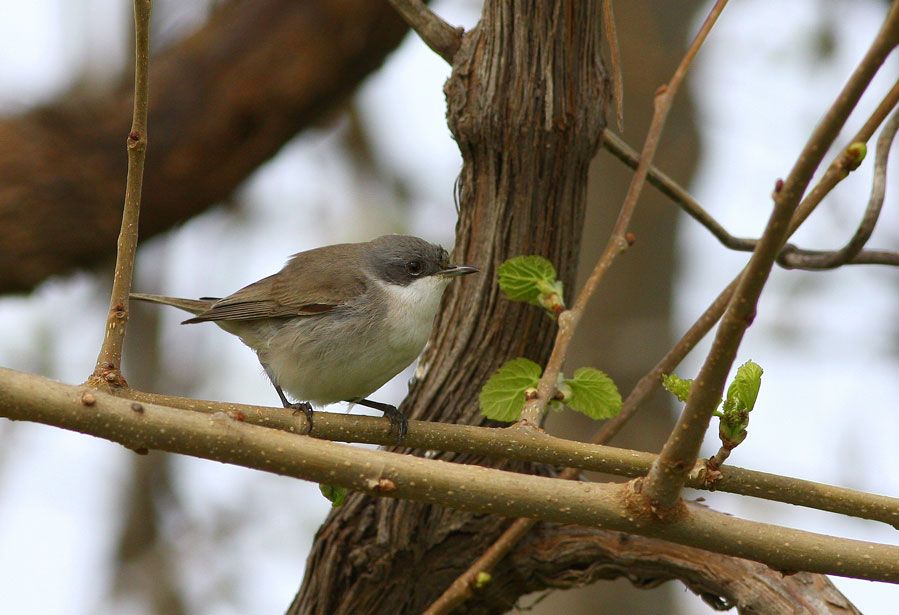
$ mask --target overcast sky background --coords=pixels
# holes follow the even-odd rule
[[[412,36],[363,87],[356,100],[379,161],[411,189],[412,207],[398,207],[390,190],[354,170],[340,146],[346,123],[304,132],[251,178],[229,206],[193,219],[178,230],[143,244],[137,267],[141,290],[184,296],[225,294],[277,270],[291,253],[324,244],[367,239],[388,232],[410,232],[451,247],[455,217],[451,191],[461,161],[445,123],[442,87],[449,67]],[[775,271],[737,362],[752,358],[767,370],[748,438],[730,458],[737,465],[899,496],[897,314],[899,271],[851,266],[828,274]],[[730,5],[698,58],[693,83],[705,152],[692,192],[734,235],[758,236],[770,211],[770,195],[775,179],[786,175],[803,143],[876,32],[886,8],[880,0],[748,0]],[[141,613],[139,605],[101,603],[107,593],[129,451],[104,441],[41,426],[0,421],[0,612],[23,614]],[[212,615],[282,612],[295,592],[311,540],[328,507],[316,485],[205,461],[177,458],[176,494],[186,512],[164,532],[182,549],[188,597],[195,612]],[[11,114],[64,92],[80,74],[102,84],[122,68],[131,4],[120,0],[0,0],[0,113]],[[0,299],[0,365],[42,373],[69,383],[81,382],[91,371],[102,336],[108,281],[80,274],[47,282],[30,296]],[[179,327],[180,313],[161,308],[160,339],[166,378],[199,397],[265,404],[278,403],[252,352],[213,326]],[[726,252],[696,223],[681,224],[676,330],[683,331],[746,261],[746,255]],[[832,534],[899,545],[895,530],[881,524],[716,493],[704,494],[711,506],[741,516]],[[809,247],[834,247],[848,239],[868,199],[871,160],[841,185],[795,240]],[[890,613],[899,601],[899,587],[837,578],[835,582],[864,613]],[[869,245],[899,250],[894,163],[882,222]],[[868,93],[840,143],[855,131],[899,73],[895,57]],[[204,18],[203,2],[183,6],[171,0],[159,4],[178,8],[162,30],[171,38]],[[445,0],[434,5],[448,21],[470,27],[477,19],[477,1]],[[408,372],[388,384],[376,398],[394,403],[403,398]],[[704,354],[697,350],[677,372],[684,377],[694,376]],[[823,63],[818,53],[822,32],[832,36],[832,53]],[[686,593],[684,613],[708,612],[698,599]],[[713,428],[703,454],[718,449]]]

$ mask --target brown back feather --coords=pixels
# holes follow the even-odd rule
[[[244,320],[306,316],[311,316],[328,312],[365,292],[366,286],[361,252],[365,244],[339,244],[314,249],[294,255],[281,271],[247,286],[213,304],[210,308],[184,323],[226,320]]]

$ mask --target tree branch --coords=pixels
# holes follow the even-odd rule
[[[651,165],[648,175],[647,181],[715,236],[723,246],[738,251],[753,252],[759,240],[734,236],[730,233],[710,214],[701,205],[689,192],[664,172]],[[606,150],[632,169],[636,168],[640,158],[639,154],[619,137],[607,129],[603,134],[603,144]],[[868,265],[875,264],[899,266],[899,252],[880,250],[862,250],[842,264],[853,265]],[[830,250],[826,252],[806,249],[787,243],[778,258],[778,264],[785,268],[804,269],[801,257],[808,256],[819,257],[832,254]],[[856,138],[852,142],[865,142],[867,138]],[[898,84],[894,91],[899,92]]]
[[[737,287],[734,297],[722,321],[712,347],[695,382],[685,409],[645,481],[633,487],[641,495],[645,506],[660,514],[668,514],[678,501],[684,479],[695,462],[713,411],[722,395],[726,379],[743,336],[755,315],[756,304],[776,258],[790,232],[791,220],[814,173],[848,116],[882,64],[899,40],[899,5],[893,4],[883,26],[863,59],[836,100],[812,134],[781,189],[775,195],[775,206],[766,229]]]
[[[537,430],[521,430],[410,420],[404,446],[412,449],[461,453],[497,459],[512,459],[577,469],[576,473],[567,478],[574,478],[582,471],[593,471],[633,478],[645,475],[656,458],[655,454],[557,438]],[[886,523],[899,527],[899,499],[731,466],[721,468],[723,478],[714,484],[715,490],[768,499]],[[190,399],[127,389],[113,392],[119,397],[207,414],[225,414],[240,422],[276,429],[295,434],[307,434],[305,415],[283,409]],[[389,445],[395,443],[395,434],[391,434],[389,423],[379,418],[323,412],[317,415],[312,437],[331,441]],[[705,464],[697,463],[688,477],[687,486],[698,489],[709,489],[701,475]]]
[[[144,164],[148,140],[147,125],[149,98],[149,35],[152,0],[134,0],[134,66],[134,88],[133,119],[126,146],[128,162],[125,194],[121,225],[117,246],[117,256],[104,337],[94,370],[89,380],[94,385],[126,386],[126,382],[121,372],[121,361],[127,322],[129,315],[129,302],[137,243]]]
[[[847,615],[859,612],[824,576],[805,573],[786,575],[749,560],[723,556],[653,539],[590,528],[542,523],[524,539],[519,547],[498,565],[490,583],[475,592],[467,607],[470,612],[506,612],[512,610],[519,596],[549,587],[562,589],[580,587],[604,579],[626,578],[639,588],[654,588],[671,579],[678,580],[718,611],[735,607],[740,613],[758,615]]]
[[[886,173],[890,150],[899,125],[899,111],[886,124],[877,142],[871,193],[867,207],[857,229],[851,239],[841,248],[835,251],[799,254],[795,250],[785,249],[778,258],[785,266],[809,269],[832,269],[843,265],[857,257],[871,236],[879,218],[885,195],[887,177]],[[899,264],[899,255],[897,255],[897,264]]]
[[[393,7],[419,36],[425,44],[451,65],[455,54],[459,49],[464,31],[461,27],[453,27],[433,12],[420,0],[388,0]]]
[[[557,380],[579,321],[592,295],[617,256],[626,250],[633,241],[628,229],[674,97],[692,61],[728,1],[717,0],[668,84],[659,89],[654,99],[654,112],[641,157],[605,249],[578,295],[573,307],[559,314],[556,340],[537,387],[537,394],[525,403],[518,426],[538,425],[549,402],[554,397]],[[433,613],[445,613],[468,598],[477,574],[491,569],[532,527],[533,521],[519,520],[500,537],[480,558],[458,577],[430,608]],[[603,2],[605,28],[616,38],[609,41],[613,61],[613,85],[619,128],[622,122],[622,89],[616,36],[610,2]],[[565,479],[574,478],[578,472],[569,469],[562,474]]]
[[[0,373],[0,416],[52,425],[115,441],[135,450],[158,449],[336,485],[371,495],[408,499],[475,512],[518,517],[529,517],[635,533],[761,562],[781,571],[808,571],[899,583],[899,547],[832,537],[735,518],[700,506],[684,505],[680,518],[666,522],[636,512],[628,503],[628,485],[579,483],[380,451],[363,450],[236,421],[226,413],[206,415],[128,400],[96,390],[60,384],[38,376],[2,369]]]

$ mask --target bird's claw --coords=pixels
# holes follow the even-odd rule
[[[389,421],[391,426],[390,433],[396,432],[397,434],[396,444],[401,445],[408,431],[408,419],[395,406],[387,406],[383,409],[384,415]]]
[[[308,427],[305,433],[307,436],[312,432],[313,426],[313,410],[312,405],[308,402],[297,402],[288,404],[286,407],[294,410],[294,416],[296,412],[301,411],[304,413]]]

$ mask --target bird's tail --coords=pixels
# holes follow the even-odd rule
[[[218,299],[214,298],[188,299],[171,297],[159,295],[138,293],[130,293],[131,299],[148,302],[173,306],[196,315],[209,309]]]

